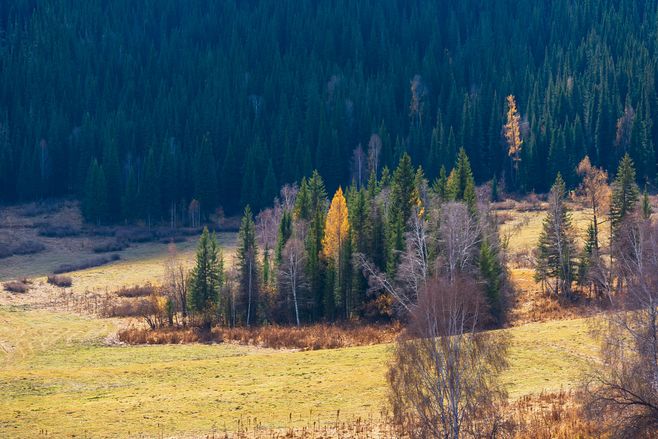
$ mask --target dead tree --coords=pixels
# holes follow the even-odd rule
[[[508,343],[507,337],[501,333],[480,331],[487,317],[486,302],[476,283],[459,275],[451,282],[445,278],[432,277],[421,291],[417,304],[413,308],[409,327],[397,342],[388,376],[390,387],[389,398],[396,423],[410,437],[427,438],[495,437],[502,425],[500,410],[506,399],[506,395],[498,380],[499,374],[507,367],[506,355]]]
[[[613,299],[620,310],[607,314],[600,329],[602,363],[594,368],[588,376],[589,401],[587,406],[592,414],[600,417],[602,423],[613,437],[653,437],[658,429],[658,226],[647,221],[628,227],[622,227],[622,243],[626,249],[621,254],[623,259],[618,261],[626,273],[625,289]]]

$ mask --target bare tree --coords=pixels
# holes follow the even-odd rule
[[[599,241],[598,237],[599,227],[602,223],[601,219],[602,213],[608,211],[611,192],[608,182],[608,175],[606,171],[591,164],[589,157],[587,155],[579,164],[577,170],[582,179],[580,190],[587,201],[588,207],[592,209],[595,245],[597,251],[599,247]]]
[[[506,394],[498,379],[501,373],[507,366],[506,358],[508,339],[504,333],[479,331],[487,318],[486,302],[475,282],[459,275],[452,283],[446,279],[433,277],[421,291],[417,304],[413,308],[410,326],[397,342],[388,376],[390,387],[389,400],[392,407],[394,419],[404,432],[412,437],[427,438],[495,437],[501,427],[501,406],[506,402]]]
[[[296,325],[300,327],[299,298],[300,292],[308,288],[308,283],[304,269],[306,261],[305,254],[304,242],[295,235],[289,239],[284,248],[281,263],[279,267],[279,283],[286,300],[291,299],[294,310]]]
[[[353,151],[351,162],[352,174],[352,180],[356,182],[357,188],[361,188],[364,180],[367,176],[365,175],[367,162],[367,158],[365,153],[360,143]]]
[[[294,207],[297,195],[299,189],[296,183],[291,184],[293,185],[287,184],[282,187],[280,191],[280,199],[281,207],[286,211],[291,212]]]
[[[635,122],[636,112],[628,102],[625,107],[624,112],[621,117],[617,120],[616,129],[615,146],[622,150],[622,154],[627,152],[628,148],[630,145],[634,120]]]
[[[587,385],[590,395],[588,406],[592,413],[601,417],[613,437],[655,437],[658,425],[658,226],[646,221],[624,228],[624,245],[629,247],[620,263],[628,274],[624,294],[614,297],[621,311],[608,314],[600,331],[602,364],[596,366],[589,376]]]
[[[481,222],[469,212],[466,204],[457,202],[450,202],[443,205],[441,209],[441,217],[439,229],[439,235],[444,269],[449,279],[453,281],[459,273],[475,266],[482,234]]]
[[[168,257],[165,262],[164,284],[164,288],[168,297],[172,300],[176,307],[176,311],[180,313],[183,326],[187,325],[187,313],[188,307],[187,303],[189,279],[189,271],[178,257],[177,249],[175,244],[171,243],[168,248]]]
[[[380,157],[382,148],[382,140],[378,133],[373,133],[370,138],[368,145],[368,167],[369,173],[373,173],[378,176],[378,170],[380,161]]]
[[[425,101],[428,94],[428,89],[420,75],[416,74],[410,83],[411,94],[410,111],[410,115],[413,125],[422,126],[422,120],[424,112]]]

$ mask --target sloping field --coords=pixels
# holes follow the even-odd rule
[[[106,339],[115,329],[113,321],[80,317],[76,315],[2,307],[0,311],[0,437],[34,437],[39,434],[58,437],[174,436],[229,431],[249,422],[272,428],[309,425],[335,420],[339,409],[341,419],[353,419],[358,416],[377,416],[385,402],[385,374],[390,346],[386,345],[306,352],[276,351],[229,345],[110,346]],[[510,329],[513,339],[510,370],[504,376],[512,397],[570,387],[578,383],[580,374],[595,355],[595,345],[589,335],[587,321],[582,319],[530,324]]]

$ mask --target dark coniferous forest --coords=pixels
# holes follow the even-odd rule
[[[280,187],[319,170],[329,192],[356,179],[363,184],[369,175],[356,172],[372,147],[380,146],[376,169],[394,168],[405,151],[434,180],[443,165],[449,172],[462,146],[468,154],[477,184],[496,178],[510,193],[547,192],[559,171],[569,188],[577,184],[576,167],[584,155],[613,174],[620,159],[627,151],[636,165],[638,182],[652,184],[656,176],[657,101],[655,71],[658,60],[658,9],[656,0],[558,0],[554,1],[468,0],[338,0],[323,2],[305,0],[197,1],[16,0],[0,2],[0,202],[12,202],[71,195],[97,204],[89,216],[102,222],[169,219],[172,210],[185,213],[195,199],[204,217],[221,206],[227,214],[238,214],[247,203],[256,211],[270,203]],[[509,156],[503,133],[507,95],[515,96],[521,120],[521,147],[517,169]]]

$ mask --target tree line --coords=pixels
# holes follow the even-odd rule
[[[328,322],[354,320],[377,321],[408,318],[412,305],[427,282],[436,276],[445,277],[451,281],[466,275],[475,280],[486,305],[487,324],[493,326],[502,322],[506,276],[496,220],[489,207],[491,194],[488,187],[477,193],[470,163],[466,153],[462,148],[452,170],[430,183],[421,167],[414,167],[409,155],[404,154],[393,172],[384,166],[380,176],[372,172],[367,183],[361,186],[355,182],[344,191],[339,187],[330,200],[323,179],[317,171],[297,184],[283,186],[273,205],[254,216],[249,205],[245,208],[238,237],[238,244],[233,267],[226,271],[221,249],[214,234],[205,229],[199,241],[195,268],[188,273],[174,263],[169,265],[165,290],[171,299],[173,313],[182,313],[184,322],[209,328],[215,324],[248,326],[272,323],[299,325],[322,321]]]
[[[656,75],[656,0],[637,2],[629,0],[527,2],[468,0],[456,3],[425,0],[340,1],[322,5],[309,0],[214,1],[194,4],[181,0],[145,2],[91,0],[87,2],[17,0],[0,9],[0,202],[73,195],[84,201],[86,218],[91,222],[168,221],[174,225],[198,222],[222,208],[228,215],[238,214],[247,203],[257,212],[268,205],[281,187],[319,170],[329,193],[353,179],[366,184],[371,149],[380,167],[394,167],[405,152],[435,180],[442,166],[449,169],[463,146],[470,159],[477,184],[494,179],[499,186],[513,192],[546,192],[558,171],[569,189],[578,185],[577,162],[587,154],[592,164],[611,173],[626,152],[636,162],[637,181],[653,183],[656,175]],[[514,129],[506,124],[512,105],[507,95],[514,95]]]

